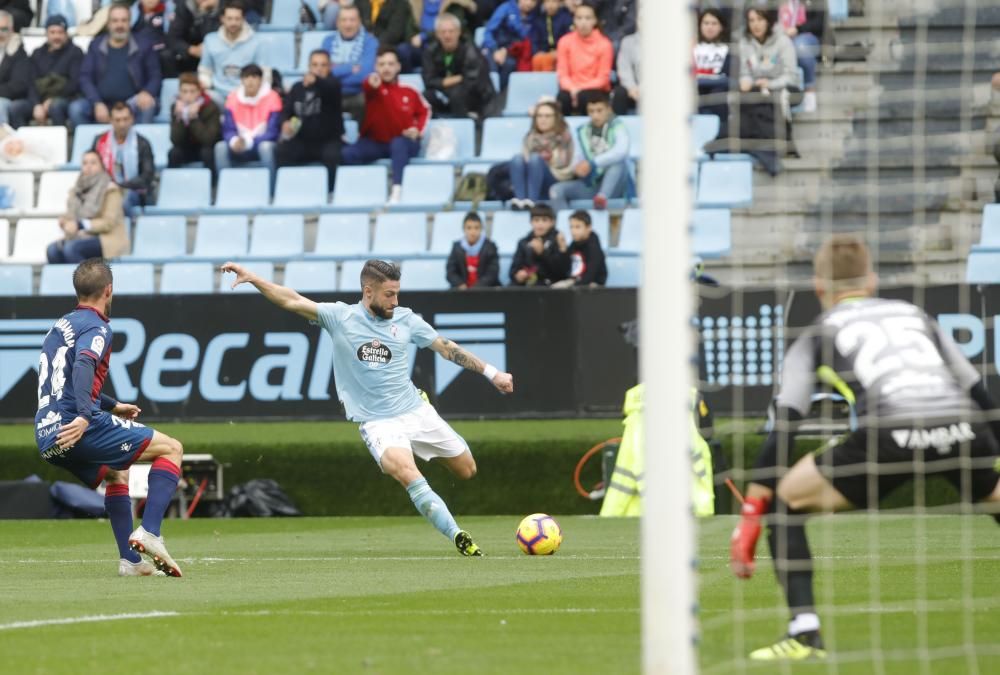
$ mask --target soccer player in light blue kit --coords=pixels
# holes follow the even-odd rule
[[[414,454],[425,460],[438,458],[460,479],[470,479],[476,474],[476,464],[466,443],[425,401],[409,377],[407,346],[411,342],[422,348],[427,347],[460,366],[484,375],[501,393],[513,393],[513,376],[485,363],[443,336],[408,308],[398,306],[401,272],[395,264],[379,260],[366,261],[360,276],[363,297],[357,304],[317,303],[291,289],[264,280],[239,265],[228,261],[221,270],[237,274],[233,287],[245,282],[254,285],[271,303],[318,323],[332,336],[334,347],[333,359],[337,392],[349,420],[359,423],[361,436],[381,470],[405,487],[416,508],[466,556],[482,556],[482,552],[467,532],[459,528],[443,500],[432,490],[415,465]]]

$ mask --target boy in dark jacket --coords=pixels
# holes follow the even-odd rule
[[[10,125],[16,128],[27,124],[33,119],[39,124],[51,123],[58,126],[66,125],[69,103],[80,94],[79,75],[84,56],[82,50],[71,42],[67,32],[67,21],[62,15],[51,15],[46,22],[46,43],[35,50],[28,59],[28,90],[27,97],[14,102],[10,109]]]
[[[170,135],[172,145],[168,157],[168,164],[172,169],[188,163],[200,161],[211,170],[215,170],[214,155],[214,144],[221,139],[221,120],[219,108],[204,91],[197,76],[193,72],[181,73],[177,100],[172,106]]]
[[[565,237],[555,229],[555,213],[549,205],[541,204],[531,208],[531,232],[519,241],[510,270],[510,275],[513,285],[528,286],[548,286],[567,277],[566,250]]]
[[[557,285],[571,286],[604,285],[607,280],[607,271],[604,253],[598,235],[592,231],[592,222],[589,212],[582,210],[577,210],[570,215],[569,223],[572,241],[565,251],[566,271],[569,277]]]
[[[541,0],[541,11],[535,15],[532,24],[532,71],[556,71],[556,51],[558,40],[571,30],[573,22],[572,15],[561,0]]]
[[[484,235],[481,217],[475,212],[469,212],[464,219],[463,226],[464,238],[456,241],[447,262],[446,275],[451,288],[463,290],[475,287],[486,287],[499,286],[499,257],[495,244]]]

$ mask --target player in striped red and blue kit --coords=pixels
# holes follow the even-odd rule
[[[93,258],[82,262],[74,271],[73,282],[79,303],[75,309],[58,320],[45,336],[39,363],[38,411],[35,418],[36,440],[42,459],[67,470],[89,486],[96,488],[102,481],[106,482],[105,505],[120,554],[119,576],[147,576],[159,573],[180,578],[181,571],[164,547],[159,527],[178,483],[183,450],[179,442],[136,421],[141,411],[136,405],[119,402],[101,392],[110,364],[112,332],[108,317],[113,293],[111,269],[103,259]],[[141,526],[132,531],[132,514],[128,483],[128,468],[137,460],[152,461],[148,482],[148,493]],[[143,561],[139,553],[149,556],[151,562]]]

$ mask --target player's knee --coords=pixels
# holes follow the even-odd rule
[[[129,480],[129,473],[127,468],[123,470],[109,470],[105,476],[105,481],[107,485],[122,484],[128,484]]]

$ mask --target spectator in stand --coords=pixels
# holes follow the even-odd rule
[[[21,43],[21,37],[14,30],[14,17],[7,11],[0,10],[0,124],[7,124],[11,107],[18,108],[14,104],[20,100],[27,98],[31,81],[29,61]]]
[[[501,90],[506,90],[510,74],[515,71],[531,71],[532,47],[531,36],[537,0],[507,0],[496,9],[486,26],[483,38],[483,52],[489,61],[492,70],[499,73]]]
[[[620,45],[617,61],[618,84],[612,92],[612,103],[615,114],[622,115],[628,114],[636,111],[639,103],[640,53],[640,42],[639,33],[635,32],[624,37]]]
[[[621,197],[625,194],[629,181],[628,160],[630,140],[624,122],[614,116],[607,93],[603,93],[598,97],[591,100],[586,107],[590,121],[577,130],[580,156],[576,160],[573,171],[577,179],[566,182],[557,183],[550,188],[553,209],[559,210],[568,208],[571,200],[592,199],[594,209],[605,209],[609,199]]]
[[[610,39],[616,50],[625,36],[635,33],[637,29],[638,0],[602,0],[598,3],[600,7],[599,18],[604,34]]]
[[[693,51],[699,95],[699,114],[716,114],[724,125],[728,122],[728,105],[726,99],[730,85],[729,77],[731,68],[730,37],[724,15],[717,9],[706,9],[700,13],[698,23],[698,40]]]
[[[174,73],[197,72],[203,52],[205,37],[219,30],[220,24],[219,0],[178,0],[175,16],[170,23],[167,35],[167,46],[164,57],[164,61],[171,61]]]
[[[451,288],[461,290],[472,288],[493,287],[501,285],[499,279],[499,256],[495,243],[484,235],[481,217],[475,212],[468,212],[464,218],[463,227],[464,237],[455,242],[446,264],[446,275]]]
[[[554,284],[555,289],[576,286],[604,286],[607,280],[607,270],[605,257],[599,237],[592,229],[592,220],[588,211],[576,210],[570,216],[569,221],[572,240],[568,247],[560,246],[565,256],[568,278]]]
[[[177,73],[171,60],[166,58],[167,34],[170,23],[176,12],[174,0],[138,0],[132,5],[131,12],[132,33],[148,43],[160,59],[161,67],[161,73],[163,77],[174,77]]]
[[[418,34],[418,29],[414,15],[413,5],[407,0],[354,0],[359,8],[364,26],[379,40],[379,46],[395,47],[402,63],[403,72],[411,72],[420,65],[420,38],[414,39]]]
[[[129,248],[129,237],[123,214],[121,190],[104,170],[97,152],[90,150],[82,156],[80,174],[67,199],[67,211],[59,219],[59,224],[64,233],[64,238],[49,245],[47,249],[48,263],[73,264],[95,257],[115,258],[127,253]]]
[[[267,167],[273,177],[275,166],[275,145],[279,138],[282,107],[281,98],[263,78],[263,70],[254,63],[243,67],[240,74],[241,85],[229,93],[226,101],[222,129],[223,139],[215,145],[215,164],[218,171],[231,167],[233,163],[243,163],[259,161]]]
[[[794,46],[790,38],[779,30],[775,30],[774,17],[763,9],[751,8],[746,11],[746,30],[740,42],[740,57],[739,80],[741,92],[799,92],[798,82],[797,59]],[[787,115],[788,106],[787,96],[786,103],[782,106]]]
[[[531,232],[519,241],[510,269],[510,277],[513,285],[524,286],[547,286],[567,278],[565,256],[564,252],[567,245],[563,236],[555,227],[555,213],[549,205],[539,204],[531,209]]]
[[[393,48],[381,47],[376,62],[376,72],[370,75],[363,84],[367,110],[358,141],[345,147],[342,154],[342,163],[346,165],[369,164],[379,159],[390,158],[392,166],[390,204],[398,203],[401,195],[401,185],[404,168],[419,152],[421,139],[426,129],[431,113],[430,106],[419,92],[411,86],[399,84],[398,77],[401,68],[398,56]]]
[[[329,53],[332,65],[332,73],[340,82],[342,97],[342,110],[350,114],[359,124],[363,124],[365,113],[365,95],[362,90],[363,84],[374,71],[378,47],[378,40],[368,33],[362,24],[359,8],[353,5],[341,6],[337,19],[337,31],[323,40],[322,48]]]
[[[0,0],[0,10],[7,12],[11,16],[12,22],[12,32],[19,34],[24,28],[29,26],[34,16],[34,12],[30,0]]]
[[[263,63],[264,49],[254,30],[245,19],[245,6],[241,0],[227,0],[223,7],[221,17],[221,25],[217,32],[205,36],[198,72],[203,88],[221,106],[226,103],[231,92],[235,91],[242,83],[242,70],[246,65]]]
[[[285,100],[282,115],[281,138],[276,149],[277,166],[297,166],[318,161],[328,169],[328,186],[333,189],[341,150],[341,141],[344,131],[339,80],[331,76],[331,65],[329,55],[324,49],[311,51],[308,71],[301,81],[294,85]]]
[[[153,123],[156,114],[161,83],[160,62],[151,47],[130,33],[130,9],[123,5],[113,5],[108,12],[108,33],[95,38],[91,43],[80,70],[80,87],[85,97],[73,101],[69,107],[69,117],[75,126],[92,122],[107,123],[111,120],[109,105],[124,101],[140,123]]]
[[[336,30],[336,20],[341,7],[346,6],[353,5],[355,0],[318,0],[318,7],[321,17],[321,21],[324,27],[329,30]]]
[[[779,22],[783,31],[792,41],[796,51],[798,66],[802,68],[804,75],[803,87],[805,91],[802,102],[803,112],[815,112],[817,107],[816,90],[816,77],[818,61],[821,51],[821,37],[824,31],[825,17],[825,9],[811,9],[809,0],[787,0],[779,7]]]
[[[611,74],[614,52],[611,41],[602,34],[597,24],[597,16],[593,6],[585,3],[577,7],[574,14],[574,30],[561,37],[557,47],[557,70],[560,90],[558,98],[565,116],[586,113],[589,101],[606,95],[611,89]]]
[[[556,70],[557,45],[560,39],[571,30],[573,22],[573,16],[560,0],[541,0],[541,10],[534,16],[532,30],[532,70],[537,72],[544,71],[550,72]]]
[[[510,163],[511,184],[515,196],[510,203],[514,210],[531,209],[548,195],[552,185],[559,181],[571,180],[574,176],[572,163],[574,151],[572,136],[557,104],[549,98],[536,104],[532,114],[532,127],[523,139],[522,151],[513,157]]]
[[[489,76],[488,64],[485,59],[470,41],[463,38],[459,19],[453,14],[443,13],[436,20],[435,39],[426,45],[423,54],[422,78],[425,86],[425,93],[436,115],[450,117],[484,117],[496,94]]]
[[[111,129],[96,138],[92,149],[97,153],[105,169],[113,181],[123,192],[123,205],[125,216],[134,217],[151,195],[155,177],[155,168],[152,147],[148,140],[134,130],[134,118],[131,108],[122,102],[117,102],[112,107],[110,115]]]
[[[16,128],[28,124],[32,119],[39,125],[51,124],[61,126],[66,124],[68,108],[71,102],[79,93],[79,77],[84,55],[81,49],[72,43],[68,36],[66,19],[60,15],[51,15],[46,21],[46,43],[34,51],[29,58],[28,80],[29,80],[27,97],[14,102],[10,110],[11,125]]]
[[[170,136],[172,145],[168,157],[168,166],[172,168],[180,167],[188,163],[201,162],[211,170],[215,170],[214,149],[221,136],[220,110],[213,100],[204,92],[197,76],[193,73],[188,72],[180,74],[178,97],[172,108]]]

